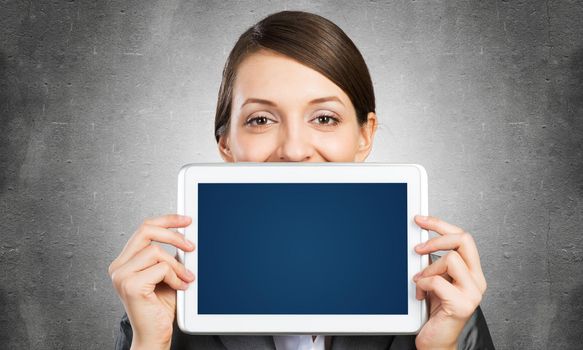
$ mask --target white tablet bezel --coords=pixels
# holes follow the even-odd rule
[[[181,168],[178,178],[178,214],[188,215],[192,217],[192,224],[185,228],[178,230],[198,246],[197,235],[197,183],[218,183],[255,182],[259,183],[344,182],[364,183],[369,182],[407,183],[407,198],[408,241],[408,315],[207,315],[197,315],[197,281],[192,282],[186,291],[177,291],[177,321],[181,331],[192,334],[357,334],[363,335],[388,334],[416,334],[427,320],[426,302],[415,299],[415,285],[412,281],[413,275],[428,265],[428,255],[421,256],[414,251],[414,246],[428,238],[428,232],[420,229],[414,222],[413,218],[415,214],[428,215],[428,195],[427,174],[422,166],[415,164],[361,163],[272,163],[241,162],[237,163],[209,163],[187,164]],[[182,250],[177,250],[178,259],[197,276],[197,250],[185,254]]]

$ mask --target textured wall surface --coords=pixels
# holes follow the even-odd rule
[[[109,264],[144,218],[176,211],[176,174],[184,162],[221,162],[213,136],[213,118],[222,67],[239,34],[265,15],[284,9],[308,10],[329,18],[346,31],[364,55],[372,75],[381,125],[369,161],[421,163],[429,171],[431,212],[470,231],[478,243],[489,287],[482,304],[498,349],[579,348],[583,318],[583,139],[583,6],[581,1],[427,1],[328,1],[249,2],[135,1],[10,1],[0,1],[0,342],[9,348],[72,348],[99,349],[112,347],[115,330],[123,310],[106,272]]]

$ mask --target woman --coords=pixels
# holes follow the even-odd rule
[[[298,11],[284,11],[270,15],[243,33],[228,57],[223,73],[215,119],[215,134],[221,157],[228,162],[252,161],[257,162],[363,162],[371,151],[377,124],[373,87],[366,64],[357,48],[341,29],[328,20],[317,15]],[[156,241],[170,244],[189,253],[196,248],[181,235],[169,229],[188,226],[192,219],[173,214],[145,220],[109,267],[109,273],[126,311],[116,343],[118,348],[150,349],[187,348],[218,349],[264,349],[335,348],[405,349],[414,348],[456,349],[458,345],[464,348],[494,348],[479,305],[486,286],[476,246],[470,235],[460,228],[434,217],[416,217],[417,225],[440,235],[415,248],[418,254],[429,254],[438,250],[449,250],[448,254],[430,265],[415,278],[418,299],[428,298],[431,316],[418,335],[388,336],[273,336],[194,336],[181,333],[175,322],[175,289],[185,289],[196,277],[169,254],[150,242]]]

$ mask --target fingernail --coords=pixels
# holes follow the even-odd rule
[[[417,281],[421,274],[421,272],[416,273],[413,277],[413,280],[416,281]]]
[[[183,215],[182,215],[178,214],[184,219],[189,219],[190,217],[191,216]]]
[[[420,243],[416,245],[415,248],[416,250],[421,249],[425,247],[425,243]]]
[[[419,221],[426,221],[428,217],[427,216],[417,215],[416,216]]]
[[[185,290],[188,289],[189,284],[185,282],[182,282],[181,289]]]
[[[189,240],[185,238],[184,239],[185,243],[188,247],[192,249],[193,247],[194,249],[194,243]]]
[[[187,269],[186,268],[186,273],[188,277],[193,278],[195,277],[193,272]]]

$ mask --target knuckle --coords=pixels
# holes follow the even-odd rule
[[[120,287],[121,283],[119,273],[117,273],[114,271],[113,271],[110,276],[113,284],[116,289],[117,289]]]
[[[483,280],[477,280],[476,283],[476,287],[480,294],[484,294],[487,288],[487,285],[485,281]]]
[[[169,254],[165,249],[159,246],[158,245],[157,252],[158,261],[164,261],[170,264],[170,266],[174,266],[174,262],[177,260]]]
[[[159,263],[161,267],[165,274],[167,274],[171,272],[172,270],[171,264],[166,261],[163,261]]]
[[[159,257],[162,255],[163,251],[163,249],[159,246],[154,244],[150,244],[148,248],[151,253],[152,254],[157,257]]]
[[[108,273],[111,278],[114,272],[115,259],[113,262],[112,261],[108,267]]]
[[[134,293],[133,283],[131,283],[130,279],[127,278],[121,281],[120,280],[119,289],[120,293],[124,296],[132,296]]]
[[[463,243],[467,245],[468,244],[473,244],[474,242],[472,235],[467,232],[463,231],[465,232],[461,233],[460,238],[462,242]]]
[[[160,256],[160,260],[166,263],[172,269],[178,271],[179,266],[177,265],[180,265],[176,259],[170,255],[165,251],[162,251]]]
[[[433,287],[434,287],[438,286],[441,282],[441,279],[443,279],[439,276],[433,276],[429,277],[429,285]]]
[[[456,251],[450,251],[450,259],[453,263],[453,261],[458,262],[463,261],[463,260],[460,254]]]
[[[143,255],[143,256],[148,258],[152,258],[156,256],[156,248],[153,246],[155,245],[150,244],[144,248],[137,254]]]
[[[448,265],[455,264],[459,262],[459,259],[461,259],[460,254],[455,251],[449,251],[445,256],[445,260],[447,264]]]

